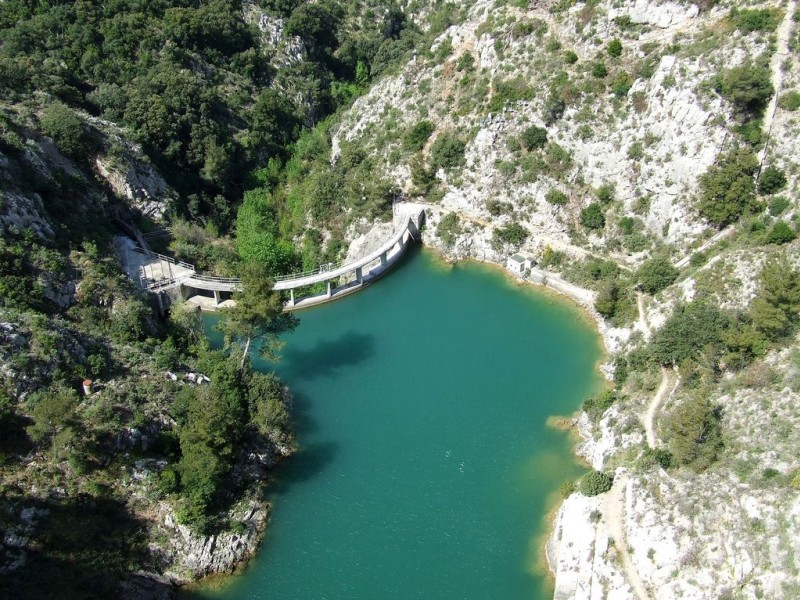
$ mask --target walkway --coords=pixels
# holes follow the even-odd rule
[[[419,237],[419,229],[424,219],[424,212],[417,207],[410,210],[400,210],[396,216],[398,226],[388,240],[377,249],[361,258],[347,264],[338,266],[326,265],[312,271],[277,277],[273,289],[291,292],[287,310],[319,304],[353,292],[367,285],[382,275],[404,252],[409,243]],[[198,273],[193,265],[143,249],[126,238],[117,241],[118,251],[130,278],[137,282],[144,289],[154,292],[170,291],[174,289],[199,290],[215,292],[213,299],[200,295],[191,297],[197,299],[194,304],[209,310],[220,306],[222,294],[241,290],[241,279],[210,276]],[[320,284],[327,284],[325,293],[297,300],[294,291]],[[334,287],[331,281],[350,277],[353,279]]]

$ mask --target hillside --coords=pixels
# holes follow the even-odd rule
[[[69,565],[80,566],[75,596],[116,594],[121,580],[132,593],[151,594],[210,572],[228,570],[255,548],[266,517],[262,495],[270,464],[291,451],[286,392],[276,380],[248,372],[234,378],[237,346],[213,353],[200,340],[196,318],[175,308],[167,318],[121,273],[112,238],[131,229],[171,232],[158,249],[225,276],[257,261],[273,276],[337,260],[383,234],[396,202],[414,202],[427,210],[424,242],[452,261],[469,258],[501,264],[518,251],[535,261],[523,279],[569,294],[595,318],[607,349],[608,390],[586,401],[573,423],[585,439],[577,451],[598,473],[566,485],[548,549],[557,598],[791,598],[799,595],[800,488],[797,331],[800,318],[800,261],[797,145],[800,102],[800,18],[795,1],[566,0],[429,2],[215,2],[46,3],[4,2],[0,8],[0,244],[0,411],[4,585],[46,596],[37,574]],[[73,518],[97,533],[116,524],[99,548],[53,531]],[[208,481],[191,480],[191,462],[214,468]],[[237,405],[236,422],[220,417],[224,401]],[[213,535],[234,553],[205,551]],[[246,431],[234,440],[203,442],[236,429]],[[96,380],[93,394],[82,398],[82,379]]]

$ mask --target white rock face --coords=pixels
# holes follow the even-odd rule
[[[636,0],[636,2],[617,7],[612,6],[609,10],[609,18],[614,19],[627,15],[633,23],[652,25],[664,29],[672,27],[685,25],[689,21],[697,17],[699,13],[699,7],[695,4],[688,5],[674,2],[662,2],[651,0]]]
[[[95,164],[99,173],[119,196],[128,200],[130,204],[146,216],[159,221],[168,209],[170,202],[178,196],[151,165],[138,159],[130,154],[125,153],[120,156],[100,155],[96,157]]]

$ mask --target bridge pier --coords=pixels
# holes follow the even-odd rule
[[[380,263],[382,267],[385,267],[387,263],[387,252],[383,252],[380,256]]]
[[[355,276],[357,284],[361,284],[363,280],[363,274],[362,267],[357,267],[355,270]]]
[[[331,280],[329,280],[326,282],[327,288],[326,297],[331,299],[332,293]]]
[[[221,302],[221,292],[217,290],[213,291],[214,296],[214,300],[215,306],[219,306]]]
[[[289,307],[294,307],[295,305],[294,289],[290,289],[290,298],[288,304]]]

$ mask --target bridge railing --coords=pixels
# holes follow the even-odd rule
[[[223,277],[204,275],[195,273],[187,277],[187,279],[191,279],[210,282],[220,283],[237,284],[241,282],[241,278],[229,277]]]
[[[182,267],[190,270],[195,271],[195,266],[189,263],[183,261],[145,249],[140,246],[137,246],[132,249],[138,253]]]
[[[284,281],[322,274],[336,269],[340,267],[342,263],[327,263],[317,268],[298,273],[294,273],[283,275],[274,276],[274,282]]]

